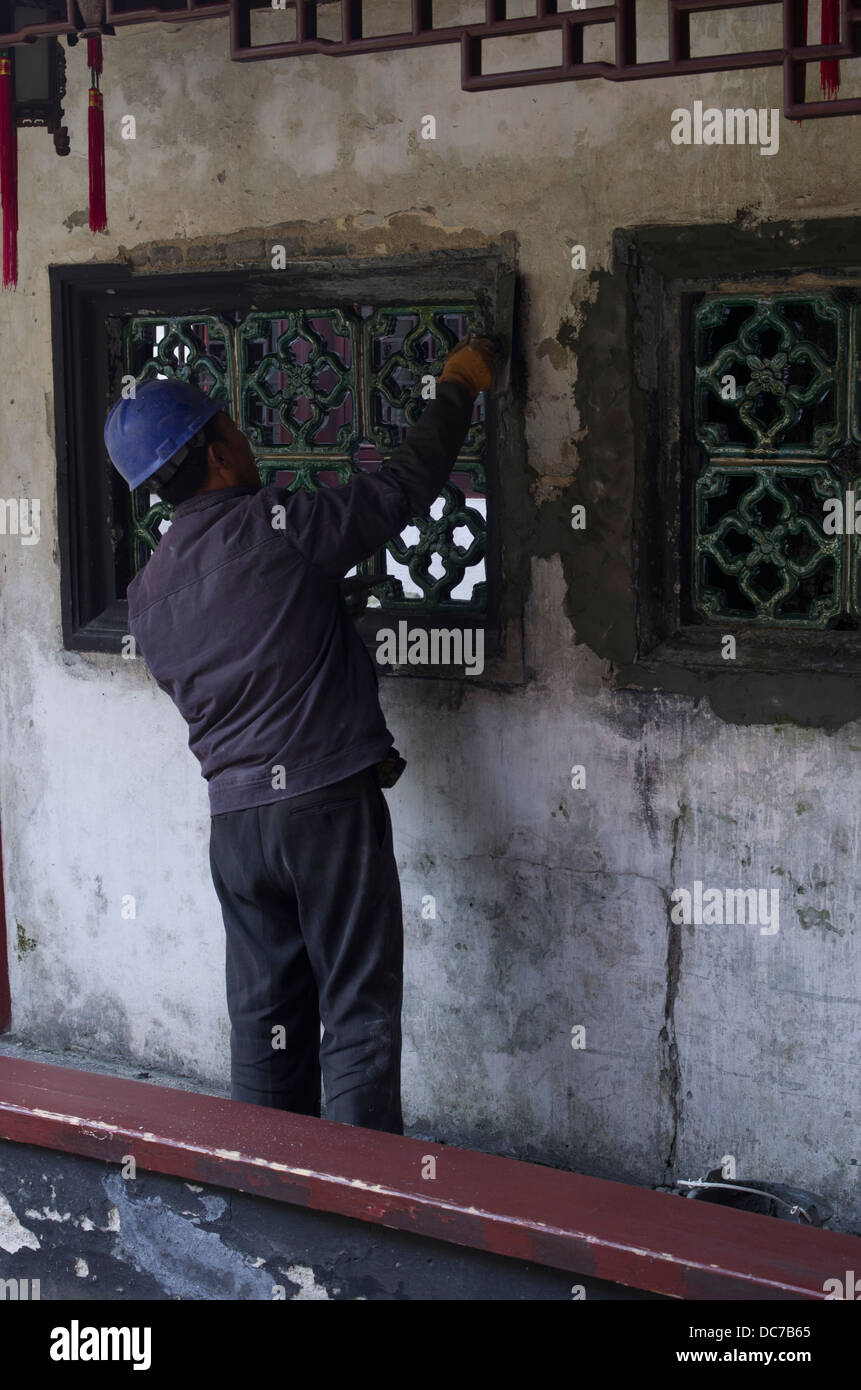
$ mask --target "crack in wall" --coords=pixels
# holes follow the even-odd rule
[[[670,895],[675,878],[676,865],[682,830],[688,810],[686,802],[679,802],[679,812],[672,822],[672,847],[670,865],[670,892],[665,893],[668,925],[666,966],[667,982],[664,1011],[664,1023],[660,1032],[661,1053],[660,1086],[668,1099],[671,1119],[670,1140],[665,1161],[664,1185],[672,1183],[677,1154],[678,1139],[682,1115],[681,1072],[675,1022],[675,1007],[679,989],[682,963],[682,924],[674,922],[671,915],[673,905]]]

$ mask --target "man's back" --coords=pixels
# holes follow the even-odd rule
[[[338,585],[343,573],[375,550],[430,504],[453,461],[471,415],[471,400],[461,386],[444,382],[405,443],[377,473],[358,473],[349,484],[310,493],[275,487],[235,487],[203,492],[176,507],[173,522],[156,551],[128,588],[130,630],[156,682],[171,696],[189,726],[189,743],[208,782],[212,815],[267,803],[335,782],[384,758],[393,742],[379,706],[377,670],[349,616]]]
[[[377,672],[347,613],[337,579],[316,569],[301,555],[288,530],[273,527],[273,508],[284,507],[287,517],[295,495],[271,486],[258,492],[234,488],[203,494],[178,507],[174,522],[140,575],[128,586],[130,629],[156,681],[169,693],[189,725],[189,743],[209,783],[211,814],[269,802],[336,781],[384,757],[392,743],[377,701]]]

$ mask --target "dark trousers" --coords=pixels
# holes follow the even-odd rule
[[[403,933],[400,885],[394,856],[389,810],[372,767],[334,784],[269,804],[211,817],[210,866],[226,929],[226,988],[231,1030],[231,1098],[319,1117],[323,1076],[327,1119],[395,1133],[403,1133],[400,1086]]]

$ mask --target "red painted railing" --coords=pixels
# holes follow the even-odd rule
[[[0,1057],[0,1138],[117,1162],[132,1154],[140,1167],[377,1224],[674,1297],[701,1299],[824,1299],[824,1282],[861,1267],[861,1239],[523,1162],[134,1081]],[[435,1159],[436,1176],[426,1178],[428,1157]]]

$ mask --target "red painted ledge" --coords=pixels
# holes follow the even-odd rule
[[[141,1168],[287,1202],[671,1296],[698,1299],[822,1299],[824,1281],[861,1267],[861,1239],[545,1167],[150,1084],[11,1058],[0,1058],[0,1138],[116,1162],[131,1153]],[[436,1158],[436,1179],[421,1178],[425,1156]]]

